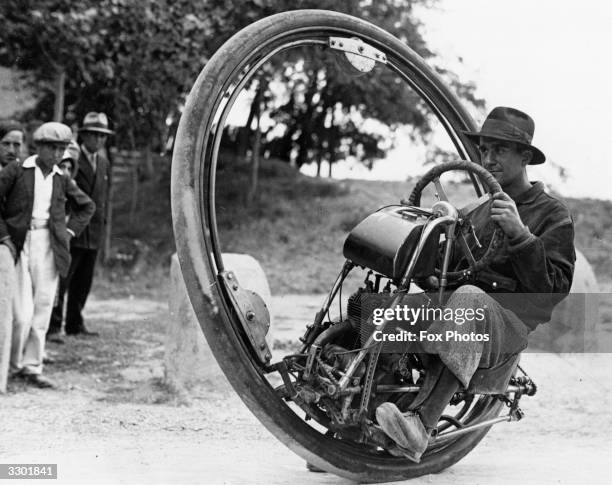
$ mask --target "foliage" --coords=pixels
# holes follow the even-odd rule
[[[360,75],[339,53],[325,49],[304,48],[288,51],[283,55],[278,55],[263,69],[251,88],[254,94],[251,112],[243,128],[230,133],[231,143],[239,155],[245,155],[257,130],[251,120],[264,109],[271,123],[260,150],[271,157],[294,162],[297,167],[315,160],[320,174],[322,161],[331,165],[337,160],[353,157],[370,167],[391,148],[394,129],[402,125],[411,125],[413,137],[425,140],[431,131],[431,122],[434,117],[421,98],[394,74],[389,70],[379,65],[367,75]],[[432,2],[420,0],[399,0],[392,2],[367,2],[356,0],[343,2],[301,1],[295,8],[328,8],[367,19],[398,37],[424,58],[434,57],[421,34],[420,24],[414,13],[415,5],[429,6]],[[462,82],[451,71],[435,68],[463,99],[479,108],[485,104],[475,96],[475,85]]]
[[[430,6],[433,0],[349,0],[342,2],[327,0],[210,0],[195,2],[188,0],[5,0],[0,4],[0,65],[19,68],[25,75],[24,79],[41,95],[35,110],[23,116],[27,118],[50,119],[60,73],[65,75],[66,109],[63,118],[72,124],[90,110],[103,110],[109,115],[118,134],[117,145],[128,148],[143,147],[162,149],[168,134],[167,120],[176,120],[192,83],[207,60],[220,45],[242,27],[267,15],[297,8],[319,8],[340,11],[369,20],[400,38],[426,59],[433,56],[420,32],[420,24],[414,13],[415,6]],[[351,154],[370,164],[384,153],[381,137],[365,129],[355,116],[341,118],[335,114],[355,113],[390,124],[412,124],[420,135],[428,132],[428,119],[416,96],[391,90],[382,97],[373,84],[361,78],[344,75],[330,59],[307,59],[300,77],[294,71],[292,79],[282,68],[295,59],[278,59],[258,82],[264,92],[259,100],[269,112],[273,122],[286,126],[285,135],[265,138],[262,149],[274,152],[286,159],[297,149],[297,165],[311,159],[332,161]],[[466,100],[477,104],[473,86],[459,82],[451,73],[441,72]],[[275,98],[269,86],[273,80],[286,83],[289,91],[284,102]],[[248,123],[241,140],[248,142],[251,128]],[[253,107],[251,119],[261,107]],[[362,106],[370,106],[370,111],[365,113]],[[305,88],[308,96],[302,97]]]
[[[324,292],[335,278],[343,263],[342,247],[348,231],[370,213],[385,205],[395,203],[410,193],[416,180],[405,182],[327,179],[307,177],[285,163],[271,159],[261,160],[259,197],[250,205],[243,204],[249,181],[249,166],[239,159],[228,160],[227,152],[222,152],[217,181],[216,215],[222,252],[248,253],[261,262],[274,294]],[[141,186],[142,202],[132,223],[128,216],[128,201],[116,211],[113,245],[123,253],[137,253],[130,261],[147,260],[141,271],[131,265],[123,272],[117,267],[107,269],[114,275],[113,284],[107,285],[117,293],[127,288],[138,293],[163,281],[158,265],[169,265],[169,256],[175,251],[168,197],[158,195],[169,193],[169,178],[161,175],[157,182],[148,181]],[[609,284],[612,279],[612,202],[592,199],[565,199],[575,218],[575,244],[591,264],[600,284]],[[452,201],[460,206],[475,199],[471,185],[458,183],[447,186],[447,192]]]
[[[67,120],[79,119],[89,110],[104,110],[110,115],[116,129],[122,136],[118,138],[119,145],[131,147],[148,145],[154,140],[159,145],[166,135],[166,119],[178,111],[192,83],[214,46],[210,43],[216,33],[215,20],[224,13],[208,7],[205,2],[162,0],[39,0],[35,1],[7,0],[0,5],[0,21],[5,28],[0,32],[0,65],[17,67],[27,73],[26,81],[41,93],[41,102],[30,116],[49,120],[54,78],[62,71],[66,73]]]

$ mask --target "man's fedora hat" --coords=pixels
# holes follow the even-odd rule
[[[479,132],[473,132],[465,131],[463,132],[469,139],[477,144],[480,144],[480,137],[484,137],[507,141],[514,142],[532,151],[533,155],[530,165],[545,163],[546,156],[536,147],[531,144],[533,137],[535,126],[533,119],[525,113],[513,108],[505,107],[495,107],[489,114],[485,120]]]
[[[114,132],[108,128],[108,119],[105,113],[99,112],[88,112],[84,118],[83,123],[78,132],[95,132],[110,135],[114,134]]]

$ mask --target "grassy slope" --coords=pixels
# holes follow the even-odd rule
[[[383,205],[394,203],[408,194],[413,184],[409,182],[343,181],[307,178],[281,162],[264,161],[260,173],[260,183],[257,200],[248,207],[245,201],[249,179],[248,166],[235,163],[222,165],[219,170],[217,185],[219,235],[224,252],[238,252],[250,254],[259,260],[265,270],[274,293],[302,293],[326,291],[342,265],[342,246],[348,231],[366,215]],[[104,271],[103,287],[110,292],[139,294],[155,292],[162,282],[173,248],[172,233],[168,196],[168,177],[163,175],[159,184],[147,183],[143,188],[139,213],[131,225],[128,220],[126,211],[117,211],[113,243],[123,254],[138,256],[125,264],[130,271],[123,270],[119,261]],[[612,251],[612,202],[584,199],[566,199],[576,218],[576,246],[586,254],[600,280],[612,279],[612,262],[609,257]],[[448,190],[453,201],[460,202],[471,199],[471,189],[465,185],[455,185]]]

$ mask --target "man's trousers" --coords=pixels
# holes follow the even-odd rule
[[[13,301],[16,283],[15,278],[15,261],[8,247],[4,244],[0,244],[0,394],[5,393],[6,391],[9,368],[13,328]]]
[[[13,301],[14,322],[12,339],[11,360],[10,365],[12,373],[19,372],[30,374],[41,374],[43,369],[43,362],[45,339],[58,283],[58,274],[51,245],[51,235],[48,228],[30,230],[26,236],[25,242],[15,269],[17,285]]]
[[[388,321],[386,328],[393,334],[400,330],[414,334],[415,339],[406,341],[390,340],[385,341],[381,352],[396,354],[405,352],[420,354],[436,354],[466,389],[477,369],[490,369],[506,361],[510,356],[518,354],[527,347],[529,329],[512,311],[505,308],[491,295],[472,285],[463,285],[452,292],[444,306],[440,308],[433,300],[437,295],[415,293],[402,296],[397,305],[400,309],[404,307],[434,311],[434,317],[401,318],[396,315]],[[371,308],[365,308],[365,314],[369,314]],[[441,316],[450,312],[449,319]],[[371,333],[371,327],[368,328],[367,336]],[[439,308],[439,313],[435,313],[435,308]],[[468,309],[471,316],[467,319]],[[394,296],[387,296],[387,301]]]
[[[61,325],[63,317],[63,307],[65,292],[68,292],[66,315],[66,324],[65,328],[66,334],[77,334],[83,331],[84,327],[82,311],[85,306],[92,284],[98,251],[94,249],[71,247],[71,263],[67,276],[61,280],[52,314],[50,327],[52,331],[57,332],[61,329]]]
[[[439,320],[434,321],[427,330],[429,334],[437,334],[442,337],[438,340],[420,342],[425,352],[438,355],[444,364],[467,389],[476,369],[489,369],[501,363],[511,356],[519,353],[527,347],[529,328],[511,311],[502,307],[492,296],[472,285],[465,285],[458,288],[450,297],[445,307],[465,315],[465,310],[470,309],[474,310],[481,309],[485,310],[485,319],[473,319],[460,324]],[[471,340],[471,335],[487,336],[485,341]],[[451,339],[445,338],[449,330],[455,336]]]

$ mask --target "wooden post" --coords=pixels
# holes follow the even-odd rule
[[[142,159],[142,153],[137,151],[131,151],[128,161],[128,165],[130,169],[131,177],[131,200],[129,214],[129,219],[130,225],[134,224],[136,209],[137,211],[138,199],[138,193],[139,185],[138,176],[139,178],[138,169],[139,163]]]
[[[107,158],[109,159],[110,167],[110,173],[107,192],[107,204],[105,210],[105,216],[106,222],[104,236],[102,260],[106,266],[111,254],[111,243],[113,211],[114,186],[113,179],[113,170],[115,162],[114,158],[114,154],[111,154],[111,150],[107,150]]]

